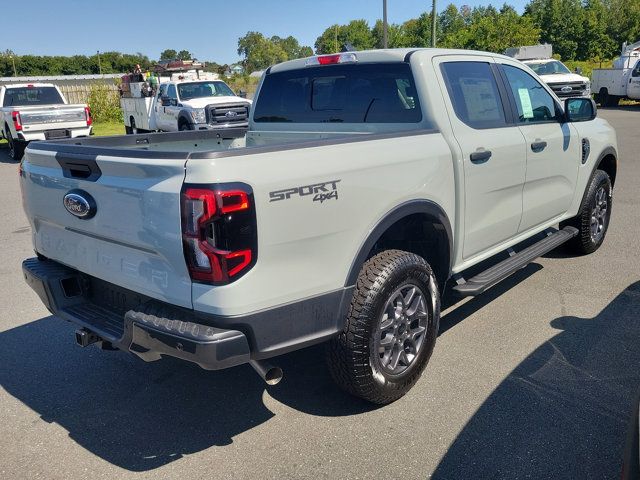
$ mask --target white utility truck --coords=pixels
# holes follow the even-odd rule
[[[597,113],[592,98],[571,98],[561,102],[529,68],[509,57],[483,52],[436,49],[404,49],[351,52],[294,60],[271,67],[263,74],[247,129],[226,129],[41,142],[28,147],[19,179],[37,257],[23,261],[24,278],[54,314],[77,325],[76,342],[129,351],[149,362],[169,355],[215,370],[249,362],[270,384],[279,381],[282,371],[263,362],[286,352],[326,341],[329,370],[340,387],[371,402],[387,403],[398,399],[417,382],[431,355],[438,335],[441,295],[449,284],[459,296],[477,296],[544,253],[566,242],[576,254],[589,254],[602,246],[609,225],[618,157],[615,132]]]
[[[593,90],[596,94],[595,97],[597,102],[604,106],[617,106],[621,99],[640,100],[640,41],[633,44],[623,44],[622,49],[621,56],[615,59],[613,68],[609,69],[594,69],[592,74]]]
[[[158,89],[146,82],[131,82],[122,94],[120,101],[123,114],[126,133],[133,134],[155,131],[171,132],[189,130],[203,130],[234,127],[247,127],[251,101],[236,95],[226,83],[218,79],[216,75],[195,70],[177,72],[174,68],[169,78],[161,77]]]
[[[552,45],[548,44],[528,46],[507,49],[505,54],[521,61],[531,68],[554,92],[561,99],[575,97],[591,97],[591,84],[589,79],[577,73],[573,73],[560,61],[552,57],[553,53]]]
[[[9,146],[9,156],[16,161],[20,160],[28,142],[38,140],[51,140],[65,138],[85,137],[91,135],[92,125],[92,120],[89,108],[86,104],[69,105],[59,88],[53,84],[39,83],[28,84],[11,84],[0,87],[0,138],[7,139]]]

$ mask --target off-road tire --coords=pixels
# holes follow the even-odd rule
[[[612,188],[611,181],[607,173],[601,170],[596,170],[593,175],[588,186],[587,191],[577,216],[560,224],[561,228],[568,225],[576,228],[580,231],[577,236],[567,243],[567,247],[573,252],[580,255],[590,254],[596,251],[602,244],[606,236],[610,220],[612,208]],[[603,228],[600,235],[595,239],[592,234],[592,215],[596,206],[596,196],[601,188],[603,188],[606,196],[607,207],[605,215],[603,219]]]
[[[338,337],[328,343],[326,357],[330,373],[337,384],[347,392],[376,404],[388,404],[400,398],[410,390],[420,377],[430,358],[437,338],[440,313],[440,298],[436,279],[429,264],[421,257],[412,253],[398,250],[387,250],[376,255],[366,261],[358,277],[348,313],[345,327]],[[425,332],[422,345],[411,362],[402,373],[395,375],[388,374],[376,359],[379,355],[374,345],[379,326],[385,307],[390,299],[404,285],[417,286],[423,296],[427,314],[426,321],[427,328]]]
[[[179,123],[178,128],[179,131],[188,131],[192,130],[190,124],[185,121],[183,121]]]

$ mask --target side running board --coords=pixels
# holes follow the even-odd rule
[[[550,234],[545,238],[530,246],[505,260],[478,274],[467,281],[459,284],[452,289],[463,296],[474,296],[482,293],[492,286],[506,278],[518,270],[526,266],[534,260],[566,242],[578,234],[578,230],[570,225],[560,230]]]

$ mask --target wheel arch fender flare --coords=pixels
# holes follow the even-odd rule
[[[191,115],[187,109],[184,109],[179,112],[178,117],[177,123],[178,127],[181,123],[185,122],[190,125],[193,125],[193,119]]]
[[[448,258],[445,260],[448,267],[447,277],[450,275],[452,254],[453,250],[453,234],[451,224],[443,208],[433,201],[420,199],[408,201],[396,207],[383,216],[371,230],[366,238],[362,243],[351,265],[345,283],[345,287],[347,287],[355,285],[357,278],[362,267],[376,243],[380,240],[384,233],[395,223],[411,215],[418,214],[423,214],[434,223],[442,226],[446,235],[448,243]]]
[[[617,172],[617,167],[618,159],[616,150],[613,146],[609,146],[602,150],[594,164],[594,165],[590,173],[581,198],[578,211],[582,211],[586,201],[590,185],[595,175],[597,170],[599,170],[602,163],[605,158],[613,158],[612,164],[608,165],[608,169],[613,168],[613,178],[610,171],[605,170],[610,177],[612,186],[613,187],[615,180],[615,172]]]

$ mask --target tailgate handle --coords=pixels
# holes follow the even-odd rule
[[[78,179],[95,182],[100,177],[102,173],[96,161],[96,156],[92,155],[68,153],[56,153],[56,159],[62,168],[64,177]]]

